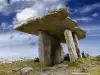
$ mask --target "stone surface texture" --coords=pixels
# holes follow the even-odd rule
[[[73,35],[73,37],[74,41],[77,54],[80,59],[81,57],[81,55],[79,47],[79,42],[78,37],[76,33],[71,34]]]
[[[67,29],[66,29],[64,33],[67,46],[68,46],[68,50],[70,61],[76,62],[74,61],[76,61],[78,57],[76,51],[74,40],[72,35],[72,31]]]
[[[42,64],[43,63],[50,65],[61,63],[62,59],[63,61],[63,57],[62,54],[63,56],[62,49],[62,48],[60,44],[60,41],[50,35],[46,32],[42,31],[40,31],[39,36],[39,60]]]

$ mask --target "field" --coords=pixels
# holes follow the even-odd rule
[[[100,60],[99,60],[100,58],[92,57],[88,57],[90,58],[84,58],[78,59],[75,63],[67,61],[65,61],[62,63],[57,65],[51,66],[53,67],[49,67],[46,65],[41,64],[38,62],[33,61],[35,60],[20,61],[19,61],[9,64],[5,63],[7,64],[0,64],[0,75],[71,75],[71,73],[87,73],[85,74],[84,75],[88,74],[86,75],[90,74],[91,75],[100,75]]]

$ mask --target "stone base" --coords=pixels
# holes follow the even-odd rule
[[[61,63],[61,61],[62,61],[64,57],[62,57],[62,46],[60,45],[60,41],[51,36],[47,33],[43,31],[40,31],[39,36],[39,59],[40,63],[44,63],[50,65],[52,65]]]
[[[64,32],[66,43],[68,47],[68,50],[70,61],[75,62],[78,58],[75,46],[74,40],[72,35],[72,31],[67,29],[64,31]]]
[[[79,47],[79,44],[78,40],[79,42],[78,37],[76,33],[72,33],[73,37],[76,50],[76,52],[79,58],[81,58],[81,55]]]

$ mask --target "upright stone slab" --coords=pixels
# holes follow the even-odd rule
[[[55,57],[54,64],[58,64],[64,61],[64,54],[63,49],[61,45],[59,45],[55,51]]]
[[[61,63],[61,51],[62,49],[60,45],[60,41],[59,41],[53,37],[51,36],[47,33],[43,31],[40,31],[39,36],[39,58],[40,62],[45,64],[52,65],[56,64]]]
[[[77,60],[78,57],[76,51],[75,45],[72,34],[71,30],[66,29],[64,32],[66,43],[68,47],[69,57],[70,57],[70,61],[74,61],[73,62]]]
[[[51,55],[50,57],[51,53],[51,41],[50,37],[45,33],[46,32],[40,31],[39,36],[39,60],[41,63],[50,64],[51,64],[52,60],[51,62]]]
[[[81,54],[82,54],[82,58],[85,58],[89,56],[89,54],[83,51]]]
[[[74,41],[77,54],[80,59],[81,57],[81,55],[79,47],[79,43],[78,40],[79,42],[77,34],[75,33],[72,34],[73,36]]]

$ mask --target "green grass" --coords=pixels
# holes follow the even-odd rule
[[[79,58],[78,60],[74,62],[69,62],[71,61],[67,62],[65,63],[67,63],[69,67],[77,67],[84,66],[84,67],[90,64],[92,64],[92,61],[88,58]]]
[[[13,71],[12,70],[16,68],[20,68],[20,69],[25,67],[29,67],[29,66],[33,68],[34,69],[38,68],[39,69],[44,68],[50,65],[45,64],[44,66],[43,63],[34,62],[34,60],[29,60],[27,61],[23,61],[19,62],[19,61],[14,63],[8,64],[0,64],[0,70],[1,70],[5,71],[1,73],[0,71],[0,75],[20,75],[20,70],[18,71]],[[95,61],[90,59],[91,58],[81,58],[79,59],[75,62],[66,61],[64,64],[68,65],[68,69],[71,70],[77,69],[79,72],[82,68],[86,67],[89,71],[90,75],[100,75],[100,61],[99,63],[96,59]],[[36,72],[32,71],[27,74],[29,75],[34,75],[34,73]],[[90,65],[95,66],[93,67],[87,67]],[[11,71],[13,72],[11,72],[8,73],[6,72]],[[81,64],[81,68],[80,66]]]
[[[1,74],[0,72],[0,75],[6,75],[6,73],[9,71],[10,71],[16,68],[21,68],[19,69],[29,66],[35,69],[36,68],[40,68],[47,67],[47,65],[44,65],[37,62],[35,62],[33,60],[29,61],[25,61],[17,62],[10,64],[0,64],[0,70],[6,71]],[[18,72],[12,72],[8,74],[7,75],[15,75],[13,74],[17,75],[21,75],[20,74],[19,70]],[[35,73],[31,72],[29,73],[32,73],[28,75],[33,75]]]

